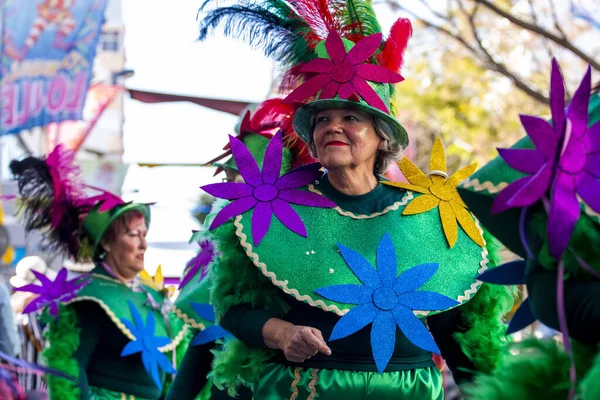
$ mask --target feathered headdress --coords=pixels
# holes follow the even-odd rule
[[[309,143],[312,132],[311,116],[317,107],[334,107],[336,103],[354,103],[364,110],[380,118],[390,126],[392,136],[403,146],[407,146],[408,138],[405,130],[395,119],[394,84],[403,80],[399,73],[403,64],[404,52],[413,30],[409,19],[400,19],[394,23],[387,39],[383,38],[380,27],[370,0],[239,0],[235,4],[210,10],[200,22],[200,40],[204,40],[211,31],[222,24],[226,35],[242,38],[252,46],[262,48],[267,56],[272,57],[288,69],[281,86],[283,92],[295,89],[284,101],[293,103],[308,102],[309,108],[302,107],[294,118],[294,126],[302,140]],[[214,0],[206,0],[200,12],[206,11]],[[331,100],[326,105],[322,100]],[[315,100],[322,102],[319,106]]]
[[[87,233],[83,228],[83,222],[93,208],[100,204],[100,212],[125,203],[117,196],[103,190],[85,185],[81,179],[81,170],[74,162],[75,153],[59,145],[45,158],[28,157],[22,160],[12,160],[9,167],[17,182],[20,195],[19,208],[26,231],[39,230],[43,236],[42,246],[47,250],[57,252],[71,257],[78,261],[90,261],[93,251]],[[101,191],[99,195],[87,196],[87,189]]]

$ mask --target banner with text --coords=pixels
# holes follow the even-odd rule
[[[103,22],[107,0],[4,0],[0,3],[2,7],[0,61],[0,135],[17,133],[21,130],[56,122],[81,119],[99,36]]]

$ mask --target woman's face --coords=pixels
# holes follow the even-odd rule
[[[354,169],[365,166],[373,170],[377,151],[382,146],[382,141],[376,132],[370,115],[360,111],[349,109],[330,109],[318,112],[315,117],[315,127],[313,133],[313,138],[318,158],[322,165],[329,170],[342,169]]]
[[[148,245],[146,241],[147,229],[145,218],[140,214],[131,217],[125,220],[122,226],[111,227],[111,229],[116,228],[114,238],[107,242],[103,242],[102,244],[106,252],[105,262],[115,269],[118,274],[125,278],[131,278],[144,269],[144,255]],[[116,220],[115,224],[121,223]]]

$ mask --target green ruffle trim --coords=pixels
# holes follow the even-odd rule
[[[592,362],[584,379],[580,381],[580,392],[584,400],[593,399],[600,399],[600,352],[596,348],[596,354]],[[593,352],[589,352],[588,354],[593,354]]]
[[[215,242],[221,255],[211,266],[211,295],[210,300],[216,310],[217,320],[230,308],[237,304],[248,303],[271,312],[278,316],[282,316],[289,311],[289,305],[281,298],[281,291],[270,283],[252,263],[243,250],[236,235],[233,223],[229,222],[211,232],[211,237]],[[251,347],[242,342],[229,340],[221,350],[214,350],[215,357],[212,371],[209,376],[213,379],[214,384],[220,389],[227,388],[230,395],[234,394],[239,384],[251,385],[261,372],[265,361],[273,355],[273,351]]]
[[[48,327],[44,333],[47,345],[42,354],[45,364],[49,367],[63,372],[76,378],[79,378],[79,367],[74,355],[80,343],[80,330],[78,324],[76,313],[71,307],[60,305],[59,314],[59,318],[55,319],[46,314],[43,317],[44,322],[48,322]],[[80,389],[78,385],[64,378],[48,375],[47,380],[49,395],[50,399],[73,400],[80,400]]]
[[[466,332],[454,334],[456,339],[464,352],[474,364],[478,372],[488,373],[494,370],[499,361],[500,354],[507,341],[505,334],[507,330],[502,318],[512,309],[518,288],[484,283],[474,297],[463,306],[462,321],[469,328]],[[500,250],[501,245],[490,233],[484,230],[484,237],[488,254],[490,268],[497,266],[501,263]]]
[[[499,400],[529,399],[562,400],[567,398],[571,386],[569,374],[570,360],[561,344],[552,339],[542,340],[535,338],[529,338],[522,342],[509,344],[500,356],[498,365],[493,374],[477,376],[472,384],[466,385],[461,388],[467,398],[474,399]],[[600,398],[600,357],[594,358],[596,352],[594,348],[572,341],[577,374],[580,383],[577,392],[576,398],[586,400],[595,400]]]

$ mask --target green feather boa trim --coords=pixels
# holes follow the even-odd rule
[[[215,308],[218,320],[228,309],[237,304],[248,303],[255,307],[264,309],[280,317],[284,316],[289,310],[289,306],[281,296],[281,291],[270,283],[252,263],[248,256],[244,252],[235,233],[234,223],[229,222],[214,230],[211,235],[221,255],[212,265],[210,274],[211,286],[211,295],[210,300]],[[227,388],[230,394],[234,394],[237,386],[241,384],[251,385],[261,372],[265,361],[272,357],[274,351],[265,349],[251,347],[239,341],[228,341],[222,349],[213,351],[215,355],[211,376],[215,385],[220,389]]]
[[[43,319],[49,324],[43,335],[48,343],[42,354],[45,364],[49,367],[63,372],[76,378],[79,378],[79,367],[74,355],[80,343],[80,330],[78,324],[76,312],[70,307],[61,305],[59,311],[59,318],[55,319],[46,314]],[[80,400],[80,389],[78,385],[64,378],[48,375],[47,380],[50,399],[75,400]]]
[[[552,339],[540,340],[536,338],[530,338],[518,343],[512,343],[506,347],[493,374],[477,376],[472,384],[466,385],[462,388],[464,394],[473,399],[500,400],[529,399],[562,400],[567,398],[571,386],[569,374],[570,360],[562,345]],[[600,390],[600,356],[594,362],[595,348],[572,341],[577,374],[580,383],[578,389],[576,397],[585,400],[594,400],[599,398]]]
[[[583,399],[585,400],[600,399],[600,353],[596,348],[596,354],[595,358],[590,366],[585,378],[581,380],[579,389]],[[594,354],[591,352],[587,354]]]
[[[486,373],[493,371],[499,360],[501,351],[507,342],[505,334],[506,328],[502,318],[510,311],[513,306],[517,291],[516,287],[503,286],[484,283],[472,300],[463,306],[462,321],[468,329],[466,332],[454,334],[456,339],[464,352],[474,364],[477,370]],[[484,230],[484,237],[488,252],[489,268],[500,265],[501,259],[499,252],[501,245],[490,233]]]

